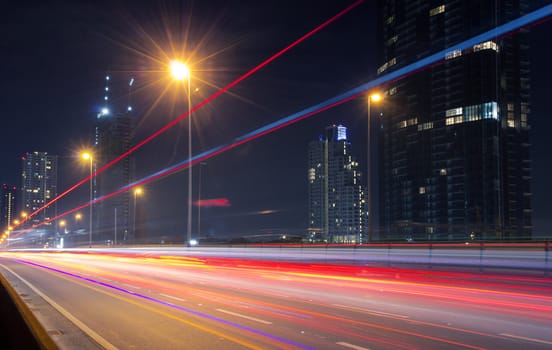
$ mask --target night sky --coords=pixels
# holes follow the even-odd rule
[[[74,1],[4,6],[1,16],[1,94],[2,134],[0,152],[0,182],[20,186],[21,158],[26,152],[43,151],[60,156],[59,193],[86,176],[86,168],[74,155],[91,144],[96,115],[103,104],[104,77],[109,74],[112,82],[111,109],[123,112],[130,99],[137,120],[136,141],[141,140],[187,110],[185,91],[167,76],[167,62],[174,57],[189,57],[192,68],[192,104],[198,103],[340,11],[354,1],[167,1],[163,2],[111,1]],[[272,233],[304,233],[307,226],[307,145],[329,125],[341,123],[349,127],[349,138],[362,167],[366,164],[366,105],[358,99],[210,159],[201,170],[201,197],[226,204],[202,209],[202,231],[219,236],[254,235]],[[377,66],[375,6],[369,0],[287,53],[193,115],[193,144],[194,154],[230,141],[234,138],[373,79]],[[531,28],[532,115],[534,235],[552,234],[552,205],[548,200],[552,170],[548,150],[551,144],[547,134],[552,125],[545,101],[551,97],[550,46],[545,36],[552,31],[550,21]],[[144,202],[151,233],[158,235],[184,232],[187,194],[187,170],[145,186]],[[187,154],[187,120],[137,151],[137,177],[146,176],[185,159]],[[86,189],[80,189],[60,202],[59,212],[88,201]],[[194,169],[194,200],[198,195],[199,169]],[[132,76],[136,82],[129,92],[128,82]],[[533,1],[536,6],[548,1]]]

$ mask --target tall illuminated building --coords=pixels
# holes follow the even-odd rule
[[[20,212],[24,212],[31,214],[52,200],[57,194],[58,158],[56,155],[51,155],[46,152],[28,152],[22,159],[22,177],[20,203]],[[26,222],[25,227],[29,227],[32,225],[44,223],[45,221],[54,217],[56,213],[55,203],[45,208],[31,218]],[[52,224],[51,222],[40,226],[42,230],[48,231]]]
[[[104,106],[101,111],[97,114],[95,134],[95,151],[94,166],[96,170],[113,160],[130,149],[133,135],[134,123],[130,101],[130,89],[134,83],[134,79],[130,80],[128,85],[129,91],[129,101],[122,112],[118,110],[116,105],[110,101],[111,91],[111,85],[110,77],[106,76],[105,83]],[[94,217],[93,240],[97,242],[115,241],[115,231],[117,231],[117,243],[123,243],[131,238],[131,206],[132,196],[128,191],[99,202],[94,205]],[[94,181],[94,198],[102,197],[110,194],[129,184],[131,180],[131,157],[126,157],[97,176]]]
[[[382,117],[375,121],[380,154],[378,162],[380,227],[375,233],[380,239],[411,240],[527,239],[531,237],[531,164],[529,156],[529,65],[525,29],[513,35],[475,44],[467,50],[450,50],[442,62],[385,86],[387,97],[382,105]],[[380,66],[376,72],[381,76],[522,15],[528,11],[527,0],[444,0],[440,1],[378,0]]]
[[[10,186],[6,184],[2,184],[1,190],[0,201],[0,229],[2,232],[13,224],[13,221],[16,217],[16,205],[17,203],[16,198],[18,197],[17,192],[16,186]]]
[[[309,240],[313,242],[342,243],[366,243],[366,210],[364,198],[364,189],[361,183],[361,175],[359,171],[359,165],[351,153],[351,144],[347,138],[347,128],[341,125],[333,125],[327,127],[324,135],[320,136],[318,140],[309,142],[308,155],[308,179],[309,219]]]

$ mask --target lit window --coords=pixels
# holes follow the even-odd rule
[[[497,52],[499,51],[498,45],[495,42],[491,41],[487,41],[482,43],[481,43],[473,46],[473,50],[474,52],[491,49]]]
[[[507,106],[507,111],[514,111],[514,104],[512,103],[508,103]]]
[[[528,103],[522,102],[521,105],[521,112],[524,113],[528,113],[529,111]]]
[[[397,128],[404,128],[408,126],[416,125],[417,123],[417,118],[409,118],[411,119],[400,121],[402,122],[397,123]]]
[[[347,140],[347,128],[343,126],[339,125],[337,128],[338,133],[337,134],[337,141],[346,140]]]
[[[456,116],[457,115],[461,115],[463,113],[462,108],[463,107],[459,107],[459,108],[448,109],[445,114],[446,114],[446,117]]]
[[[443,168],[444,169],[440,169],[440,175],[442,176],[446,176],[447,174],[447,170]]]
[[[316,178],[316,170],[314,168],[310,168],[308,171],[308,180],[311,182],[309,183],[313,183]]]
[[[395,35],[386,41],[388,42],[386,43],[388,46],[393,44],[393,43],[397,42],[398,38],[398,37],[399,36]]]
[[[433,122],[427,122],[418,125],[418,131],[426,130],[434,128],[433,127]]]
[[[497,120],[498,118],[498,104],[495,102],[487,102],[482,105],[483,111],[482,110],[483,118],[486,119],[493,119]]]
[[[430,10],[429,14],[430,16],[434,16],[441,13],[445,12],[445,5],[441,5],[439,6],[434,8]]]
[[[385,63],[377,69],[377,73],[380,74],[382,73],[390,67],[396,64],[396,58],[392,58],[392,59]]]
[[[425,194],[426,192],[426,188],[422,186],[423,187],[419,187],[419,194]]]
[[[515,126],[515,124],[514,120],[508,120],[507,123],[508,127],[514,128]]]
[[[452,59],[458,57],[462,55],[462,51],[460,50],[452,50],[454,51],[447,52],[445,55],[445,59],[447,60]]]

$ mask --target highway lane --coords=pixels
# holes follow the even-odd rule
[[[124,349],[239,349],[243,348],[352,349],[545,349],[552,347],[552,285],[550,279],[531,276],[485,275],[456,272],[446,272],[359,266],[338,266],[190,256],[155,255],[39,253],[5,253],[0,260],[0,272],[12,281],[25,280],[68,312],[109,347]]]

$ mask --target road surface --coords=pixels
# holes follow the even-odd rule
[[[74,338],[80,331],[83,348],[134,349],[438,349],[552,349],[552,280],[546,276],[518,275],[378,267],[266,261],[253,259],[149,254],[138,254],[11,252],[0,255],[0,271],[24,297],[55,340],[69,348],[81,348]],[[63,339],[73,334],[71,342]]]

